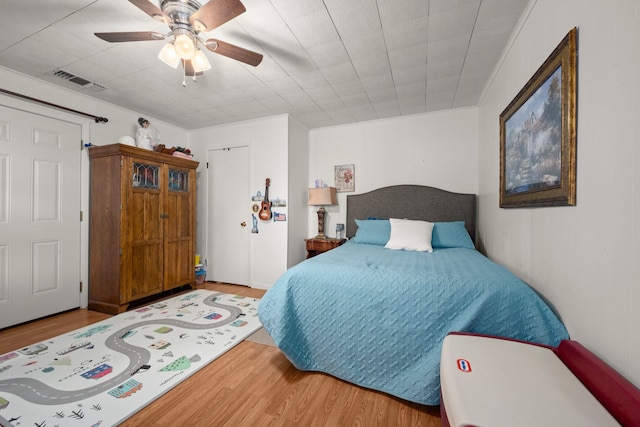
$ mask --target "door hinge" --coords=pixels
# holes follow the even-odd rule
[[[83,220],[83,211],[80,211],[80,222],[84,221]]]
[[[208,170],[209,166],[209,162],[206,163],[206,167]]]
[[[83,283],[84,282],[80,281],[79,291],[82,292],[83,290]]]

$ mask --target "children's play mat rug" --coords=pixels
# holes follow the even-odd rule
[[[257,314],[258,299],[223,294],[205,290],[198,290],[123,313],[105,320],[57,337],[0,356],[0,426],[113,426],[123,421],[240,342],[261,327]]]

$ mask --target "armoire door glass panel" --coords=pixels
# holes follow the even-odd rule
[[[189,172],[185,171],[177,170],[173,169],[169,169],[168,183],[168,187],[169,191],[178,192],[188,192],[189,188]]]
[[[157,166],[134,162],[133,165],[133,187],[140,188],[159,189],[159,167]]]

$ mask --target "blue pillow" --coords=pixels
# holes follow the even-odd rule
[[[389,241],[391,230],[391,228],[389,220],[360,220],[356,219],[355,221],[358,227],[355,235],[352,240],[357,243],[380,245],[384,246]]]
[[[475,249],[474,244],[467,230],[466,230],[464,221],[456,221],[454,222],[434,222],[434,226],[432,234],[432,239],[431,243],[433,248],[466,248]]]

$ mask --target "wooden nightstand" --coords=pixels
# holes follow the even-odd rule
[[[305,240],[307,253],[306,259],[310,258],[324,252],[328,251],[337,247],[341,245],[346,242],[346,239],[325,238],[325,239],[310,238]]]

